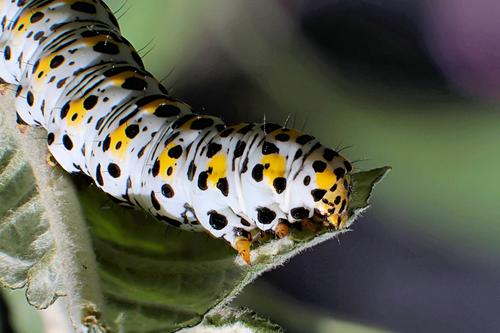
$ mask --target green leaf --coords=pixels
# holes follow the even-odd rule
[[[6,92],[0,99],[0,188],[0,286],[15,289],[24,287],[27,300],[30,304],[39,309],[48,308],[58,297],[65,296],[61,301],[66,304],[66,317],[70,318],[75,329],[81,326],[81,317],[87,315],[87,309],[93,309],[100,304],[101,298],[94,257],[84,218],[81,214],[79,203],[70,178],[58,168],[51,167],[47,164],[46,131],[28,128],[22,133],[16,125],[13,94]]]
[[[375,185],[379,183],[392,168],[388,166],[378,168],[366,171],[357,172],[352,175],[353,185],[353,191],[349,206],[349,214],[352,218],[357,216],[369,207],[369,200],[373,189]]]
[[[81,190],[81,202],[90,223],[107,305],[103,316],[125,331],[170,331],[200,323],[206,314],[211,315],[220,311],[249,283],[264,272],[282,264],[295,255],[308,248],[335,236],[343,231],[324,230],[317,233],[296,230],[283,239],[269,239],[258,244],[252,249],[252,266],[245,265],[233,249],[224,242],[213,238],[205,233],[185,232],[165,225],[142,211],[118,207],[93,186]],[[358,212],[366,208],[373,187],[390,168],[380,168],[354,174],[352,221]]]
[[[94,328],[104,332],[100,318],[114,331],[137,332],[169,332],[198,325],[197,330],[220,323],[254,325],[255,329],[274,329],[272,324],[266,324],[245,312],[239,317],[226,308],[227,304],[247,285],[264,272],[282,264],[305,249],[332,238],[343,232],[326,229],[314,232],[292,229],[290,235],[281,239],[264,238],[252,247],[252,266],[247,266],[225,242],[211,237],[206,233],[190,233],[167,227],[142,211],[122,208],[112,204],[106,196],[94,186],[82,188],[77,199],[72,185],[67,176],[57,168],[50,168],[45,162],[46,147],[45,132],[29,130],[25,136],[14,126],[14,111],[5,107],[1,112],[3,137],[0,146],[0,210],[2,214],[0,222],[0,280],[3,286],[11,288],[27,287],[28,301],[40,309],[47,306],[63,294],[74,328],[82,324],[81,317],[88,323],[95,322]],[[353,200],[350,222],[366,207],[374,185],[387,172],[388,167],[354,174]],[[83,224],[80,203],[89,222],[93,248],[87,238],[87,227]],[[94,255],[97,259],[99,268],[97,277]],[[101,303],[101,298],[105,299],[105,307]],[[226,316],[228,310],[234,315]],[[263,323],[261,328],[255,323]]]
[[[219,312],[206,317],[202,324],[192,329],[187,329],[180,332],[185,333],[194,333],[198,332],[202,333],[215,332],[223,332],[225,329],[227,332],[256,333],[278,333],[283,332],[283,329],[278,325],[271,322],[267,319],[259,316],[254,312],[248,309],[242,308],[237,309],[233,308],[225,308]]]

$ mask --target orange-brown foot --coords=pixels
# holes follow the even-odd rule
[[[9,86],[10,85],[4,82],[4,81],[0,79],[0,95],[5,95],[8,90]]]
[[[18,124],[17,126],[20,132],[20,133],[25,134],[28,129],[29,126],[25,124]]]
[[[240,256],[246,264],[250,265],[250,250],[251,242],[249,239],[245,238],[240,238],[242,239],[237,240],[235,244],[235,248],[238,252]]]
[[[338,229],[342,229],[346,228],[347,224],[348,216],[349,215],[346,214],[342,215],[340,224],[339,225]]]
[[[312,220],[308,219],[305,219],[300,222],[301,224],[302,230],[313,232],[316,232],[317,230],[317,226]]]
[[[275,232],[275,233],[278,238],[282,238],[288,235],[289,233],[289,227],[287,223],[283,222],[279,222],[276,227]]]
[[[50,152],[48,152],[46,157],[46,161],[48,165],[52,167],[56,167],[58,164],[54,157],[53,156]]]

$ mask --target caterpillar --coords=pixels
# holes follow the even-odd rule
[[[193,113],[189,106],[171,96],[161,83],[145,70],[142,60],[130,43],[120,33],[118,22],[108,7],[101,0],[0,0],[1,33],[0,38],[0,76],[5,82],[16,86],[16,110],[19,123],[46,128],[48,150],[62,168],[71,173],[82,173],[91,177],[97,186],[120,203],[144,209],[166,224],[188,230],[205,230],[215,237],[224,239],[237,251],[246,263],[250,263],[250,246],[255,235],[260,231],[267,231],[285,235],[289,224],[314,218],[326,225],[337,229],[345,227],[351,189],[351,163],[334,150],[325,147],[313,136],[272,123],[244,123],[228,125],[216,117]]]

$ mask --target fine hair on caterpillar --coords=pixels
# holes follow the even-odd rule
[[[170,225],[187,230],[204,230],[216,237],[222,238],[238,251],[245,262],[250,263],[250,244],[259,232],[272,232],[281,237],[286,235],[290,224],[310,221],[338,228],[345,227],[351,190],[351,164],[336,151],[323,146],[313,136],[272,123],[243,123],[227,125],[217,117],[195,114],[188,105],[172,97],[164,86],[146,70],[138,53],[121,34],[115,16],[102,1],[81,0],[23,1],[0,0],[1,35],[0,40],[0,78],[16,87],[16,112],[24,124],[46,128],[48,149],[60,166],[71,173],[82,173],[92,178],[96,185],[120,203],[141,208]]]

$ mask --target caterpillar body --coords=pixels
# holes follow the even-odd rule
[[[170,96],[165,88],[145,70],[140,57],[127,40],[121,36],[117,21],[107,6],[99,0],[0,0],[1,35],[0,40],[0,78],[17,86],[16,107],[18,118],[28,125],[44,127],[47,131],[48,150],[67,172],[87,174],[104,191],[121,203],[145,209],[159,219],[173,226],[191,230],[204,230],[229,242],[248,264],[251,239],[258,231],[278,231],[288,224],[314,217],[336,228],[344,228],[351,191],[351,164],[334,150],[323,146],[312,136],[274,124],[243,123],[229,126],[217,118],[193,113],[188,105]]]

